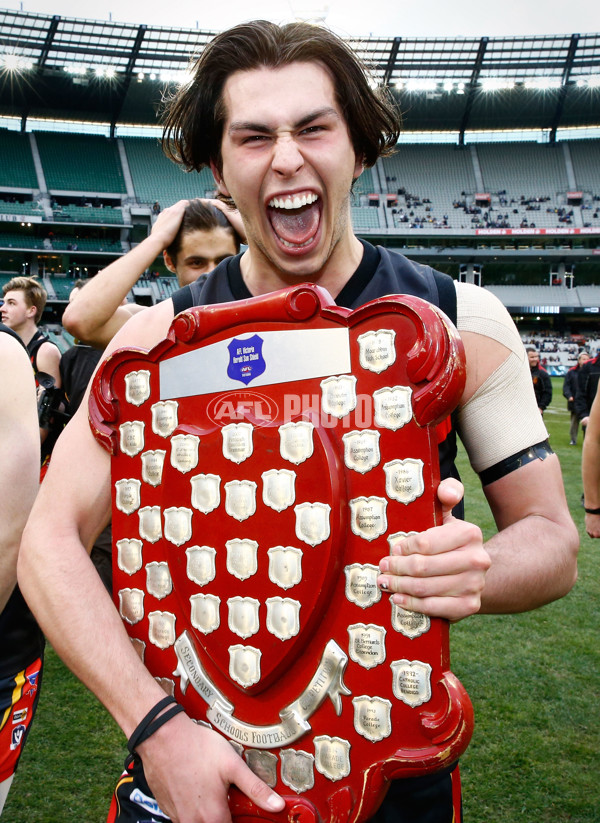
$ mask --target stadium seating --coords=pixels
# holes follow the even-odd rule
[[[2,128],[0,132],[0,187],[8,187],[34,189],[39,187],[28,135]]]
[[[44,132],[36,132],[35,137],[43,168],[47,186],[50,191],[62,191],[125,194],[126,190],[123,173],[115,141],[96,135],[81,135],[70,133]]]

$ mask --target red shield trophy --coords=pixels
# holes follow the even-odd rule
[[[361,823],[378,809],[391,779],[426,774],[453,763],[466,748],[472,731],[472,708],[465,690],[449,670],[448,623],[399,608],[377,585],[378,563],[398,538],[440,523],[438,442],[445,434],[444,422],[463,393],[465,373],[462,345],[455,329],[442,312],[416,297],[394,296],[376,300],[354,311],[338,308],[324,290],[307,284],[246,301],[192,309],[175,317],[167,338],[150,351],[120,350],[107,359],[95,378],[89,416],[95,436],[112,453],[114,598],[131,639],[149,670],[195,719],[224,734],[256,774],[287,799],[285,811],[268,816],[233,788],[229,799],[234,819],[266,818],[281,821]]]

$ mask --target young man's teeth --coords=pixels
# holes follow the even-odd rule
[[[292,249],[301,248],[308,245],[314,240],[314,236],[306,241],[300,244],[292,243],[283,239],[283,238],[279,237],[280,242],[287,247]]]
[[[312,193],[308,195],[304,194],[300,196],[296,195],[283,198],[274,198],[269,202],[269,206],[273,208],[286,209],[288,210],[297,209],[313,203],[318,199],[317,195]]]

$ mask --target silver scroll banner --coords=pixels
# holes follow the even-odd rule
[[[204,670],[189,633],[185,630],[173,645],[179,663],[173,675],[181,678],[181,690],[184,695],[190,682],[209,707],[207,717],[213,725],[229,738],[259,749],[268,749],[288,744],[297,740],[311,729],[308,720],[329,695],[338,716],[342,710],[341,695],[352,694],[343,683],[343,676],[348,660],[347,656],[335,641],[331,640],[327,643],[316,671],[310,682],[300,697],[280,711],[281,723],[268,726],[255,726],[234,718],[234,707],[212,682]]]

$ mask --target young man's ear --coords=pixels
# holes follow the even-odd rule
[[[213,161],[210,162],[210,167],[218,187],[219,192],[223,197],[231,198],[230,193],[224,181],[221,173]]]
[[[176,274],[176,269],[174,264],[170,256],[165,249],[163,252],[163,258],[165,265],[169,271]]]

